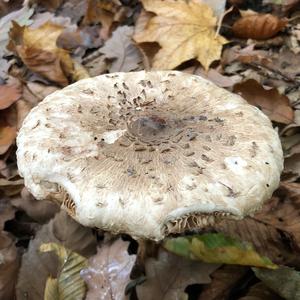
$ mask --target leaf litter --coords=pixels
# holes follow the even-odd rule
[[[44,299],[75,299],[99,299],[99,292],[106,299],[206,299],[211,300],[224,299],[296,299],[299,284],[300,256],[299,182],[300,172],[300,98],[299,69],[300,59],[299,1],[256,1],[234,0],[222,1],[182,0],[121,0],[92,0],[50,1],[37,0],[33,1],[9,1],[0,3],[0,217],[0,298],[7,299]],[[118,71],[131,71],[143,69],[177,69],[204,77],[227,89],[240,94],[250,103],[262,110],[270,119],[279,132],[285,156],[285,166],[280,187],[258,213],[239,221],[224,221],[198,234],[214,239],[223,235],[240,242],[232,242],[230,247],[219,244],[212,250],[207,251],[205,241],[195,237],[184,238],[188,243],[184,250],[193,250],[198,258],[219,260],[218,266],[188,259],[167,252],[158,244],[158,255],[139,257],[143,247],[128,237],[116,237],[104,238],[103,232],[81,226],[61,212],[57,204],[49,201],[38,201],[26,190],[17,170],[15,137],[26,115],[50,93],[83,78]],[[68,283],[61,277],[70,265],[61,265],[58,257],[64,257],[69,262],[83,261],[75,266]],[[267,266],[278,266],[277,270],[250,268],[258,263]],[[79,289],[65,288],[64,284],[75,287],[78,282]],[[41,245],[49,250],[55,251],[40,252]],[[250,266],[236,265],[241,262]],[[210,255],[220,252],[224,255]]]

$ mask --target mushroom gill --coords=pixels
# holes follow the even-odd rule
[[[229,218],[234,216],[231,213],[218,211],[213,213],[194,212],[189,214],[184,215],[174,219],[166,221],[163,227],[163,233],[167,236],[171,234],[178,234],[183,233],[189,231],[195,231],[200,230],[207,227],[212,226],[220,221],[224,218]]]

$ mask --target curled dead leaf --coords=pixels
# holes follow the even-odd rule
[[[25,65],[30,69],[46,78],[63,86],[68,84],[68,77],[72,75],[73,69],[73,62],[67,50],[65,50],[56,46],[56,42],[58,37],[62,32],[65,27],[48,22],[36,29],[32,29],[26,26],[22,27],[14,22],[13,27],[10,32],[11,41],[8,47],[12,51],[16,52],[20,57]]]
[[[143,31],[139,31],[134,35],[134,39],[137,43],[158,42],[161,48],[154,57],[152,67],[155,69],[172,69],[176,67],[187,60],[196,59],[207,69],[212,62],[220,58],[222,45],[226,43],[226,39],[216,33],[215,29],[217,21],[210,6],[197,0],[185,1],[163,0],[141,0],[146,11],[152,12],[157,15],[151,17]]]
[[[281,123],[288,124],[293,122],[294,117],[294,113],[292,108],[290,107],[289,100],[286,96],[279,93],[277,89],[273,88],[268,90],[261,86],[257,81],[253,79],[249,79],[241,83],[236,84],[234,87],[234,92],[240,94],[244,98],[251,104],[256,106],[262,110],[271,120]]]
[[[87,9],[86,14],[83,21],[86,24],[90,24],[101,23],[102,25],[101,33],[100,34],[103,39],[107,39],[113,29],[114,23],[122,21],[126,17],[127,9],[123,6],[121,4],[119,0],[88,0],[88,5]]]
[[[232,28],[233,32],[237,37],[244,38],[248,38],[260,40],[266,39],[270,38],[274,36],[286,26],[288,22],[287,19],[281,19],[276,16],[269,14],[250,14],[252,15],[247,15],[241,18],[234,23]]]

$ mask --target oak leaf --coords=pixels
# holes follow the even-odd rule
[[[226,39],[216,33],[215,30],[217,19],[213,14],[213,10],[206,3],[201,3],[197,0],[181,1],[168,0],[164,1],[160,0],[142,0],[143,5],[146,10],[154,13],[157,15],[151,18],[143,31],[135,34],[134,38],[137,43],[152,42],[158,42],[161,48],[153,58],[153,69],[172,69],[184,62],[191,59],[196,59],[207,69],[214,60],[218,60],[220,57],[222,45],[226,43]]]

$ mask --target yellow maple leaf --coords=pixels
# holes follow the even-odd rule
[[[215,29],[217,21],[213,14],[213,11],[207,4],[199,2],[199,0],[180,1],[168,0],[141,0],[145,9],[156,14],[156,15],[149,20],[144,30],[135,34],[134,38],[137,43],[150,42],[158,42],[161,48],[153,58],[153,69],[172,69],[184,62],[195,58],[207,69],[212,62],[220,58],[222,45],[226,43],[226,39],[216,33]]]

